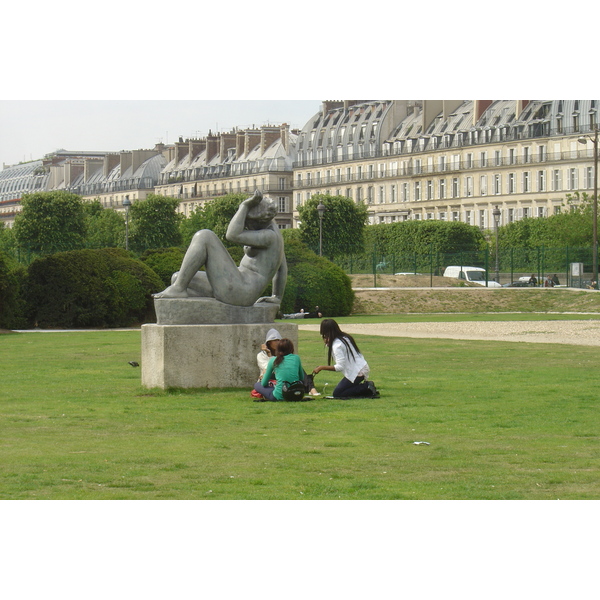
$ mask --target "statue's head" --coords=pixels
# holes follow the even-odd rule
[[[250,209],[247,214],[246,221],[247,226],[253,229],[258,229],[267,227],[276,215],[277,213],[277,205],[275,200],[267,196],[264,196],[258,205]]]

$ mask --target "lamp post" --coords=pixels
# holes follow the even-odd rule
[[[493,214],[495,229],[495,281],[499,284],[499,255],[498,232],[499,223],[501,212],[497,204],[492,213]]]
[[[598,287],[598,238],[597,223],[598,201],[598,127],[596,124],[594,131],[594,135],[592,139],[590,136],[584,136],[578,139],[578,143],[587,144],[587,139],[591,139],[593,143],[594,153],[594,185],[593,208],[593,278],[596,283],[596,290]]]
[[[128,252],[128,246],[129,228],[128,224],[129,220],[128,213],[129,213],[129,209],[132,203],[130,201],[128,196],[127,195],[123,201],[122,200],[122,204],[125,208],[126,212],[126,227],[125,248]]]
[[[317,207],[319,218],[319,255],[322,256],[322,230],[324,213],[327,208],[320,202]]]

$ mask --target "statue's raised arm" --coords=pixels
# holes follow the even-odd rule
[[[256,190],[254,195],[242,202],[230,223],[226,235],[229,241],[244,245],[244,255],[238,268],[223,244],[211,230],[201,230],[194,234],[179,271],[173,275],[172,284],[159,294],[155,294],[155,298],[200,297],[212,297],[224,303],[239,306],[252,306],[256,301],[280,303],[284,291],[287,274],[283,239],[274,218],[277,213],[275,201]],[[273,282],[273,296],[264,298],[259,297],[269,283]],[[206,271],[199,271],[203,266]]]

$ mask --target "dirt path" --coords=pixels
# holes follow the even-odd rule
[[[594,346],[600,346],[600,320],[579,320],[577,321],[524,321],[502,322],[452,322],[358,324],[343,324],[343,330],[351,334],[360,334],[420,338],[440,338],[474,340],[488,340],[518,342],[551,343]],[[299,330],[319,332],[319,324],[299,324]]]

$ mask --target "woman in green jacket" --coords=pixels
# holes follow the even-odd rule
[[[292,383],[296,381],[303,381],[305,373],[301,363],[300,357],[294,353],[294,349],[293,342],[286,338],[282,338],[277,345],[275,356],[270,359],[262,380],[254,385],[254,389],[262,395],[266,400],[273,401],[281,401],[284,399],[282,390],[284,382]],[[275,387],[268,386],[271,379],[276,379],[276,383]]]

